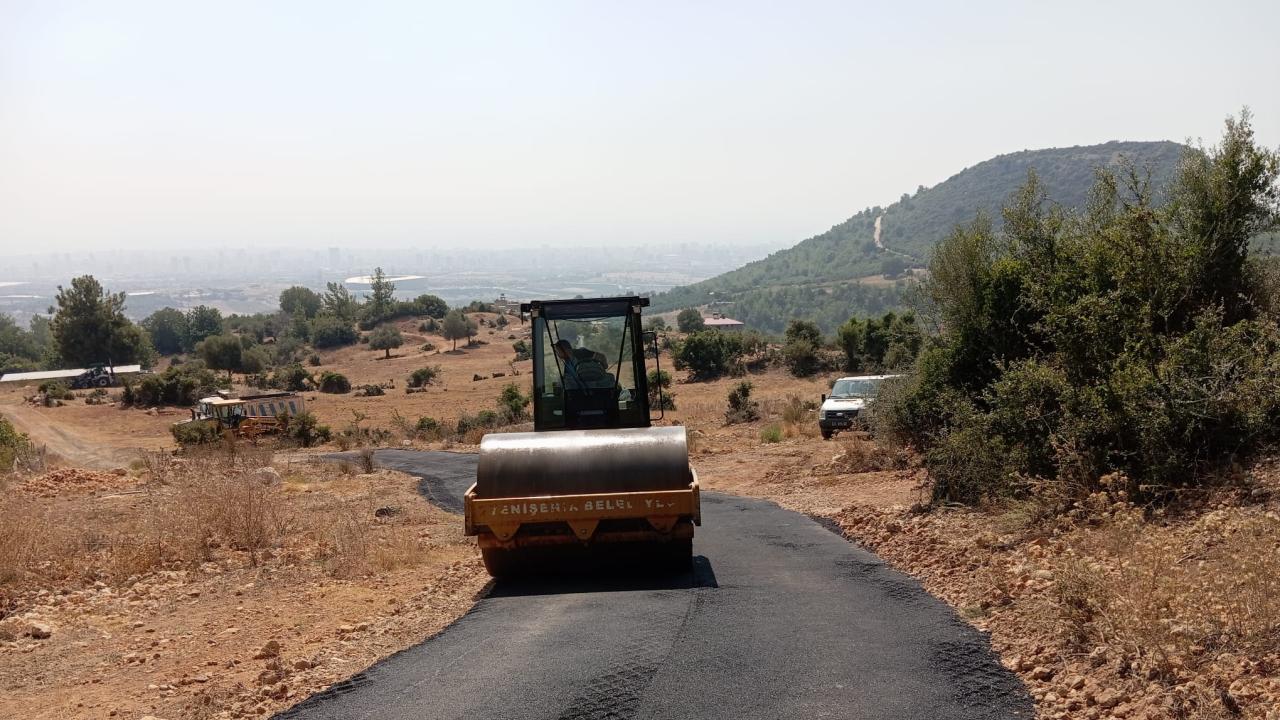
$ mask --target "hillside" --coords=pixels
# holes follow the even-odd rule
[[[655,309],[662,311],[705,304],[714,300],[734,302],[731,314],[755,328],[778,333],[793,316],[811,318],[829,332],[851,315],[875,314],[902,305],[905,281],[869,283],[886,272],[895,277],[905,267],[923,267],[933,246],[958,224],[970,221],[981,210],[1000,223],[1000,208],[1034,168],[1051,200],[1064,206],[1079,207],[1084,203],[1098,167],[1117,167],[1124,157],[1150,173],[1155,187],[1162,187],[1174,171],[1184,146],[1171,142],[1111,142],[1100,145],[1025,151],[1001,155],[964,170],[932,188],[920,187],[914,195],[906,194],[886,208],[867,208],[827,231],[759,261],[690,286],[679,287],[653,298]],[[879,247],[875,235],[877,218],[880,224]]]

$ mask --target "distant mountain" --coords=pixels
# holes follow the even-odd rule
[[[1124,158],[1149,175],[1158,192],[1172,176],[1185,146],[1171,142],[1111,142],[1100,145],[1025,151],[1001,155],[964,170],[932,188],[920,187],[915,194],[905,194],[888,208],[870,207],[827,231],[760,260],[696,284],[675,288],[652,299],[655,310],[664,311],[719,301],[734,303],[723,310],[754,328],[778,333],[793,316],[815,320],[828,332],[853,315],[877,314],[901,306],[906,280],[892,280],[911,267],[925,267],[933,247],[959,224],[971,221],[983,210],[999,225],[1001,208],[1026,180],[1028,171],[1034,168],[1050,200],[1068,207],[1082,207],[1099,167],[1117,168]]]

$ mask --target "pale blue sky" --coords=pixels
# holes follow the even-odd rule
[[[1280,2],[631,2],[76,2],[0,0],[0,243],[6,250],[206,242],[230,246],[295,244],[428,247],[725,242],[788,244],[1001,152],[1118,140],[1217,138],[1224,117],[1249,104],[1261,140],[1280,145]]]

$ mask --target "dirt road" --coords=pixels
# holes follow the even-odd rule
[[[0,413],[11,421],[19,431],[25,433],[36,443],[45,446],[47,451],[71,466],[97,470],[108,470],[126,466],[138,456],[138,450],[107,447],[98,442],[87,440],[84,436],[31,406],[7,404],[0,408]]]
[[[473,610],[438,636],[382,662],[279,716],[290,718],[862,718],[1031,718],[1032,705],[1020,681],[1000,666],[984,637],[907,577],[805,517],[764,501],[707,493],[703,495],[704,525],[696,536],[694,572],[682,576],[499,583]],[[474,473],[474,455],[380,451],[377,460],[420,476],[427,495],[453,507]]]

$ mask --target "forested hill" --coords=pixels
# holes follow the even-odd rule
[[[885,281],[900,275],[905,267],[924,267],[933,246],[958,224],[971,221],[981,209],[999,225],[1001,208],[1034,168],[1052,202],[1071,207],[1082,207],[1099,166],[1117,168],[1125,157],[1141,171],[1150,173],[1154,188],[1162,188],[1175,170],[1184,146],[1171,142],[1112,142],[1092,146],[1025,151],[1001,155],[964,170],[932,188],[920,187],[915,194],[905,194],[888,208],[870,207],[819,235],[743,267],[690,286],[678,287],[653,299],[655,310],[664,311],[716,301],[732,301],[725,311],[756,329],[779,332],[793,316],[815,320],[828,332],[853,315],[874,315],[900,306],[907,280]],[[880,247],[874,239],[877,217],[881,225]]]

